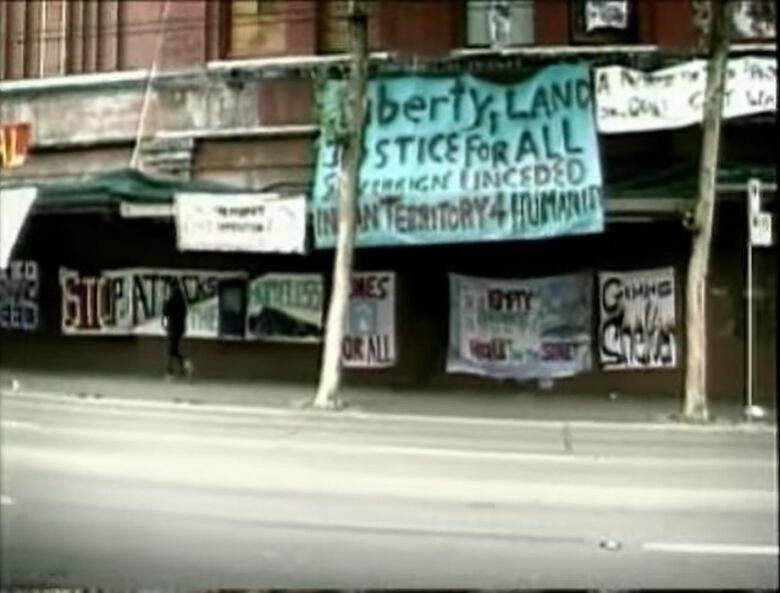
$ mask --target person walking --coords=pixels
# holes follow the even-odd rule
[[[173,280],[170,285],[169,296],[163,307],[163,324],[166,330],[168,339],[168,352],[167,373],[166,377],[170,379],[178,375],[190,377],[192,372],[192,364],[182,356],[180,349],[182,339],[186,330],[187,305],[178,280]]]

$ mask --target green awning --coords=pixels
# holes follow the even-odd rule
[[[186,192],[232,193],[246,191],[223,184],[204,180],[182,181],[153,178],[130,168],[105,172],[83,180],[65,182],[38,184],[38,197],[34,207],[36,211],[45,211],[50,209],[65,210],[71,209],[116,207],[122,203],[150,205],[161,205],[173,203],[175,193]]]

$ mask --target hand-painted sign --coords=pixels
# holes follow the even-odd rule
[[[282,198],[275,194],[231,194],[185,193],[175,195],[175,215],[179,250],[303,253],[305,248],[306,216],[306,204],[304,196]]]
[[[247,305],[247,329],[246,334],[249,339],[268,341],[297,342],[318,342],[322,341],[324,292],[323,279],[320,274],[287,274],[271,273],[254,279],[249,283]]]
[[[599,274],[600,296],[600,362],[605,369],[675,368],[676,363],[675,284],[673,267],[660,269],[629,272],[603,272]]]
[[[586,0],[585,9],[586,31],[590,32],[601,29],[614,29],[625,30],[628,25],[628,0]]]
[[[347,324],[342,345],[342,363],[345,368],[381,368],[390,367],[395,364],[397,355],[395,333],[395,274],[390,272],[354,272],[352,276],[352,288],[349,305]]]
[[[0,329],[9,330],[35,331],[39,326],[39,274],[36,262],[30,261],[11,261],[7,268],[0,268]]]
[[[392,245],[541,238],[571,234],[599,232],[603,229],[602,180],[588,69],[584,64],[564,64],[547,67],[521,83],[510,85],[492,84],[467,75],[443,77],[406,76],[369,81],[367,120],[359,182],[357,245]],[[326,137],[319,149],[313,196],[313,220],[317,247],[333,247],[337,229],[337,202],[340,150]],[[323,92],[323,113],[334,113],[334,103],[343,100],[343,81],[328,81]]]
[[[597,68],[595,75],[595,91],[597,102],[598,130],[603,133],[622,133],[685,127],[702,121],[707,66],[704,60],[693,61],[648,73],[617,66]],[[725,119],[776,111],[776,75],[777,63],[774,58],[747,57],[728,60],[723,113]]]
[[[64,334],[73,335],[85,334],[110,335],[165,335],[162,323],[163,305],[168,295],[171,282],[179,282],[188,306],[186,337],[218,338],[218,288],[220,280],[243,277],[244,273],[216,271],[136,268],[105,271],[96,276],[83,275],[78,272],[60,268],[60,282],[62,293],[61,329]]]
[[[450,274],[450,332],[447,371],[468,373],[498,378],[528,379],[568,377],[590,369],[592,364],[591,329],[592,277],[582,274],[527,280],[484,279]]]

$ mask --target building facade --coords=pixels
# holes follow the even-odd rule
[[[241,190],[311,194],[319,135],[316,89],[325,79],[342,76],[348,64],[347,3],[340,0],[143,1],[139,0],[22,0],[0,3],[0,122],[30,124],[30,152],[22,166],[3,170],[0,188],[33,184],[60,196],[89,187],[111,197],[155,191],[154,179],[185,189],[212,182]],[[684,378],[685,280],[691,236],[684,222],[693,200],[701,137],[700,125],[599,135],[606,224],[603,234],[545,239],[357,249],[356,270],[394,272],[396,281],[395,326],[397,358],[392,367],[349,371],[348,382],[413,389],[464,389],[474,393],[546,390],[594,394],[681,395]],[[704,2],[548,0],[420,2],[369,2],[370,73],[374,77],[393,74],[472,74],[502,83],[556,63],[586,62],[591,68],[614,66],[649,71],[693,61],[707,17]],[[593,294],[593,360],[590,370],[553,381],[512,381],[446,372],[450,321],[448,273],[495,278],[534,278],[588,271],[597,285],[600,271],[624,272],[672,268],[675,360],[671,365],[608,370],[599,360],[600,296]],[[121,269],[237,270],[251,277],[272,273],[304,273],[331,276],[332,250],[313,249],[305,255],[184,253],[177,250],[175,227],[170,217],[126,217],[113,205],[63,200],[45,207],[34,207],[14,252],[14,260],[36,263],[38,318],[33,332],[8,321],[2,334],[4,366],[162,373],[163,344],[157,337],[64,335],[63,269],[89,274]],[[775,109],[726,120],[723,133],[722,167],[709,299],[711,397],[741,402],[745,394],[747,322],[747,179],[759,176],[764,183],[764,209],[776,212],[773,149]],[[194,339],[189,346],[203,376],[315,382],[321,345]],[[754,366],[757,401],[773,402],[777,392],[777,247],[754,251]],[[733,59],[775,56],[773,3],[744,1],[737,10]],[[130,173],[98,183],[90,180],[127,168],[144,173],[137,179]],[[592,13],[596,4],[611,5],[613,12]]]

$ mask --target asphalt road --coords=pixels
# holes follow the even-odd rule
[[[390,418],[294,411],[234,412],[200,406],[152,405],[5,394],[2,399],[2,585],[7,586],[197,587],[380,588],[436,587],[441,588],[774,588],[778,587],[776,435],[765,430],[642,428],[579,424]]]

